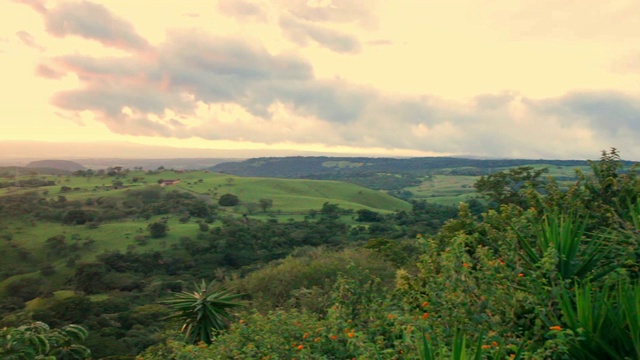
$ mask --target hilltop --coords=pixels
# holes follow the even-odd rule
[[[46,168],[63,170],[71,172],[81,170],[87,170],[84,166],[76,162],[67,160],[39,160],[37,161],[33,161],[27,164],[25,167],[30,168],[39,168],[46,169]]]
[[[423,174],[439,170],[454,169],[457,175],[481,175],[497,171],[509,167],[543,164],[553,166],[568,166],[575,167],[588,165],[586,160],[500,159],[478,159],[447,157],[391,158],[347,157],[322,157],[274,157],[254,158],[238,162],[228,162],[216,165],[210,168],[211,171],[226,173],[242,176],[275,177],[290,178],[328,178],[339,175],[343,176],[366,173],[406,173]]]

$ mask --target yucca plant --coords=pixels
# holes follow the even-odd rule
[[[588,220],[575,215],[559,214],[545,214],[540,222],[536,225],[535,238],[533,242],[514,227],[518,242],[522,250],[519,254],[529,268],[533,270],[543,259],[550,249],[554,249],[558,256],[556,268],[557,276],[564,280],[575,279],[597,279],[616,269],[617,264],[611,264],[603,265],[603,260],[612,249],[611,244],[607,242],[612,237],[598,236],[590,236],[586,231]]]
[[[418,358],[421,360],[442,360],[446,359],[457,360],[479,360],[487,358],[492,359],[502,359],[507,357],[512,360],[518,360],[522,357],[523,349],[522,345],[511,357],[506,354],[504,346],[500,345],[487,347],[483,346],[484,336],[482,335],[479,336],[473,350],[467,349],[467,338],[462,332],[458,331],[455,333],[451,349],[445,348],[440,348],[436,350],[434,345],[427,335],[423,328],[418,345]]]
[[[192,343],[204,342],[210,344],[216,333],[226,329],[231,316],[227,309],[239,307],[243,305],[241,302],[233,301],[244,295],[241,294],[234,294],[227,290],[215,285],[213,282],[207,285],[204,280],[198,285],[194,283],[194,289],[191,293],[185,291],[172,294],[172,298],[161,302],[169,307],[174,313],[165,319],[180,319],[184,321],[181,330],[185,336],[185,342]]]
[[[583,285],[576,284],[574,291],[561,290],[559,297],[562,318],[557,320],[566,324],[566,328],[572,331],[574,336],[569,349],[571,356],[577,359],[640,359],[640,284],[621,281],[611,287],[595,288],[590,282]]]

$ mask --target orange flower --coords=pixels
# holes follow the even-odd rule
[[[393,319],[394,315],[393,317],[393,314],[388,314],[387,318],[389,319]]]
[[[297,347],[298,350],[301,350],[305,347],[301,344],[298,346]]]
[[[424,301],[426,302],[423,302],[421,306],[423,307],[423,308],[428,306],[428,302]]]
[[[306,339],[309,335],[309,333],[307,332],[303,335],[303,339]]]
[[[498,343],[495,341],[493,341],[491,345],[495,347],[498,347]]]
[[[350,338],[353,338],[355,334],[352,332],[351,332],[346,335]]]
[[[245,323],[244,322],[244,320],[240,319],[239,322],[241,324]]]
[[[316,343],[320,341],[320,338],[316,338],[315,337],[314,342],[316,342]]]
[[[561,327],[556,325],[557,326],[553,326],[549,327],[550,330],[559,331],[561,330]]]
[[[481,349],[482,348],[483,349],[487,349],[491,348],[491,345],[482,345]]]
[[[337,338],[337,336],[335,335],[331,335],[330,338],[332,340],[336,340]]]
[[[422,319],[426,319],[429,315],[426,311],[422,316]]]
[[[468,268],[470,265],[466,263],[463,263],[462,266],[466,268]]]
[[[519,273],[518,276],[519,277],[524,277],[524,274],[523,273]]]

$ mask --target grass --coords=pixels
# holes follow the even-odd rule
[[[481,177],[477,176],[461,176],[439,175],[433,175],[426,178],[419,186],[405,188],[413,193],[416,200],[421,200],[442,205],[451,205],[455,206],[462,202],[467,201],[477,195],[473,186],[473,184]]]

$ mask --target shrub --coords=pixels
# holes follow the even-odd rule
[[[239,204],[239,198],[235,195],[228,193],[221,196],[218,202],[220,206],[229,207],[235,206]]]

